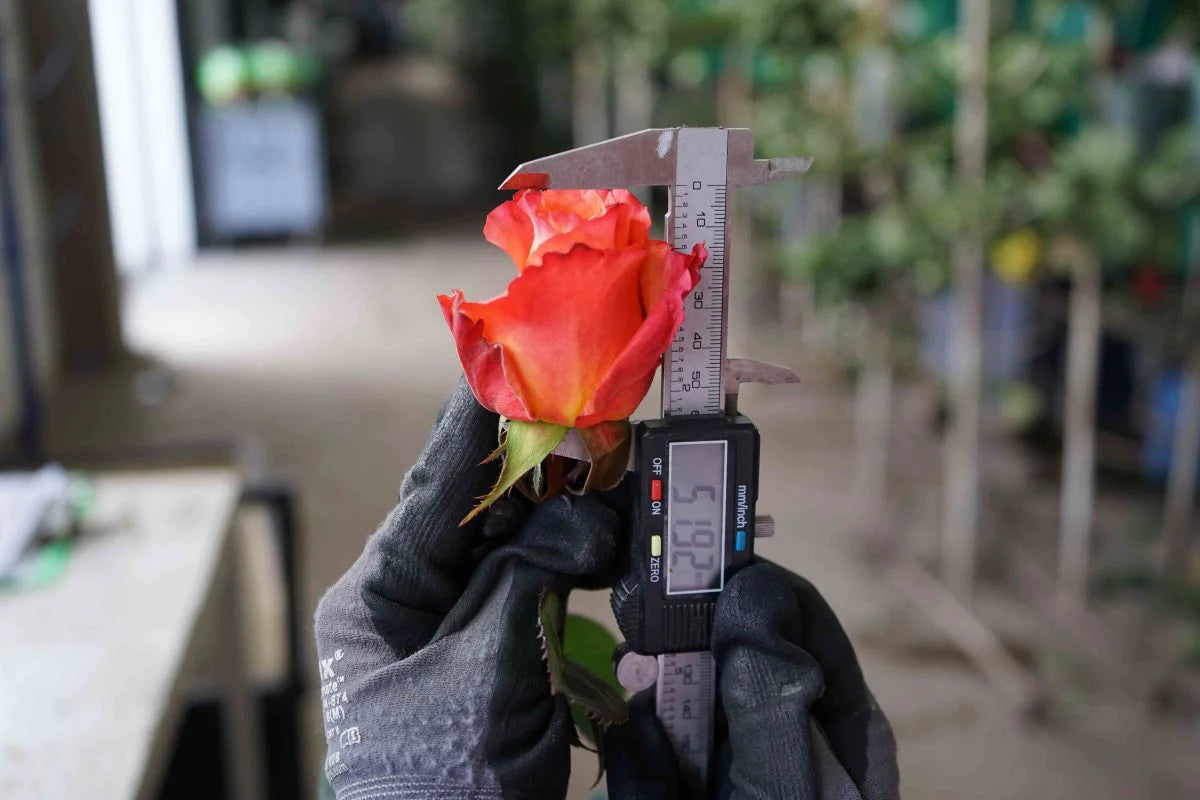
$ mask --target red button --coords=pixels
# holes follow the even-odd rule
[[[653,479],[651,482],[651,499],[656,501],[661,500],[662,492],[662,481],[658,479]]]

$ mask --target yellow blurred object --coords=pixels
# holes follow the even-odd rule
[[[1010,431],[1021,432],[1028,430],[1042,417],[1044,410],[1044,400],[1041,393],[1035,385],[1024,381],[1017,381],[1002,388],[999,398],[998,409],[1001,420]]]
[[[1026,283],[1034,273],[1041,257],[1042,239],[1037,232],[1029,228],[1018,228],[1000,239],[993,245],[991,255],[992,266],[997,275],[1007,283],[1018,285]]]

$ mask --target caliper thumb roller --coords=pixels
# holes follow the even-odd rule
[[[670,198],[665,230],[672,247],[684,253],[703,242],[709,255],[696,286],[684,300],[685,319],[662,360],[662,418],[640,422],[635,429],[629,571],[612,590],[612,608],[626,642],[615,656],[616,677],[634,694],[632,722],[608,731],[609,798],[895,798],[895,748],[891,731],[865,685],[848,639],[826,604],[806,581],[753,555],[754,538],[774,532],[770,518],[755,516],[759,473],[759,432],[736,408],[741,382],[797,383],[790,370],[726,356],[729,187],[754,185],[806,172],[811,158],[754,159],[754,134],[749,129],[681,128],[646,130],[522,164],[502,185],[501,189],[607,189],[651,185],[668,186]],[[557,452],[578,458],[580,448],[568,438]]]

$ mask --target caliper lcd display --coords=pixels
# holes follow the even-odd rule
[[[727,441],[672,442],[669,446],[667,521],[667,595],[673,595],[717,592],[723,587],[724,563]]]

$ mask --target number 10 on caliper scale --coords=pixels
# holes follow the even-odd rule
[[[729,188],[759,184],[806,171],[810,159],[753,159],[753,134],[749,129],[675,128],[646,130],[523,164],[502,184],[501,189],[600,189],[660,185],[671,189],[666,233],[675,250],[686,251],[703,242],[709,254],[697,286],[685,301],[685,319],[663,360],[662,417],[637,424],[634,460],[636,494],[630,570],[613,590],[612,603],[617,622],[628,643],[616,666],[619,680],[631,691],[655,690],[656,711],[677,751],[688,797],[707,793],[715,722],[716,671],[709,647],[716,600],[731,575],[752,560],[754,537],[771,534],[770,519],[754,516],[758,477],[758,431],[735,407],[739,383],[797,381],[790,371],[746,360],[726,358]]]

